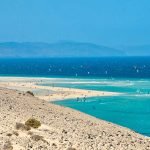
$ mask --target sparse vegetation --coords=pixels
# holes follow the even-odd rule
[[[31,128],[31,127],[26,125],[22,123],[16,123],[16,129],[19,130],[29,131]]]
[[[37,120],[33,118],[29,119],[25,122],[25,125],[33,128],[37,128],[41,126],[41,125],[40,121]]]
[[[29,91],[26,92],[26,93],[32,96],[34,96],[33,92]]]

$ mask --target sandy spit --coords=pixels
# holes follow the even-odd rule
[[[4,77],[0,77],[0,87],[6,87],[10,89],[15,89],[23,91],[31,91],[36,94],[35,95],[35,96],[41,99],[48,101],[54,101],[68,99],[72,99],[77,98],[82,99],[88,97],[107,96],[109,96],[121,94],[122,93],[119,93],[103,91],[88,90],[72,88],[60,87],[55,86],[55,82],[58,82],[59,79],[51,78],[48,79],[44,78],[24,78],[10,77],[8,78]],[[41,85],[45,83],[49,83],[51,85],[49,86],[43,86]],[[38,95],[37,93],[35,92],[39,90],[41,90]],[[46,91],[45,92],[43,95],[42,91]],[[82,82],[80,83],[85,83],[86,82]],[[71,84],[70,81],[69,84]],[[64,78],[63,80],[65,80]],[[77,82],[79,83],[81,82]]]

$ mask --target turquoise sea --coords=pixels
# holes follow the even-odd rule
[[[81,98],[79,102],[75,99],[53,102],[56,104],[61,105],[75,109],[91,115],[101,119],[109,121],[129,128],[137,132],[147,136],[150,136],[150,80],[146,79],[141,80],[139,79],[105,79],[81,79],[75,80],[77,79],[59,81],[58,82],[55,86],[69,87],[76,88],[95,90],[100,90],[116,92],[120,92],[122,94],[118,96],[104,97],[95,97],[87,98],[85,103]],[[47,86],[51,86],[48,83]]]

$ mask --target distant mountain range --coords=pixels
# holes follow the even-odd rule
[[[23,43],[15,42],[8,42],[0,43],[0,58],[8,57],[13,58],[21,58],[32,57],[36,58],[41,57],[100,57],[109,56],[107,57],[114,56],[150,56],[150,45],[130,46],[126,46],[118,48],[112,48],[95,44],[90,43],[76,42],[70,42],[62,41],[64,42],[53,43],[33,42],[21,42]]]
[[[135,45],[131,46],[125,46],[121,48],[120,49],[125,52],[127,56],[150,56],[150,45]]]
[[[19,43],[17,42],[3,42],[5,43],[0,43],[0,57],[13,57],[17,58],[30,57],[71,57],[94,57],[113,56],[124,56],[125,54],[123,51],[116,49],[103,46],[90,43],[71,42],[65,42],[51,43],[34,42],[36,43],[28,42]]]

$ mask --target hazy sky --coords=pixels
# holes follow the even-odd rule
[[[145,44],[150,44],[150,0],[0,0],[0,42],[7,41],[35,41],[52,42],[62,40],[71,40],[87,42],[91,42],[108,46],[115,45]]]

